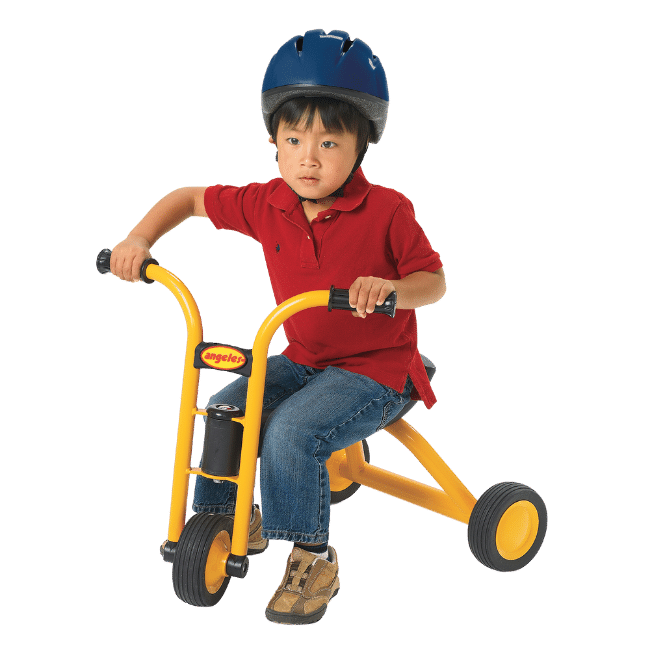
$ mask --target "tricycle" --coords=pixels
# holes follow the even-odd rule
[[[231,577],[244,578],[248,571],[248,534],[258,456],[263,442],[264,425],[269,414],[262,409],[268,352],[271,339],[282,323],[301,310],[319,308],[350,310],[348,290],[333,288],[303,293],[281,303],[266,318],[259,329],[251,349],[204,341],[201,318],[194,298],[182,282],[152,258],[141,264],[140,277],[146,283],[158,282],[168,288],[178,301],[187,323],[187,338],[168,532],[160,550],[163,559],[173,565],[172,576],[175,593],[182,601],[195,606],[213,606],[222,598]],[[430,486],[370,464],[369,448],[365,440],[332,454],[327,462],[332,504],[350,498],[362,486],[369,487],[467,524],[469,546],[476,559],[488,568],[501,572],[518,570],[528,564],[538,552],[546,532],[547,514],[544,502],[533,489],[515,482],[499,483],[489,488],[477,501],[420,433],[405,421],[404,416],[417,404],[412,399],[384,428],[413,454],[442,489]],[[231,481],[238,485],[235,516],[197,513],[185,522],[189,480],[192,474],[220,481]],[[249,377],[245,412],[230,405],[215,405],[209,412],[197,407],[199,372],[205,369],[216,369]],[[206,431],[200,467],[191,467],[195,416],[206,417]],[[394,291],[374,313],[395,316],[396,298]],[[97,256],[97,269],[102,273],[110,272],[110,250],[105,249]],[[429,359],[422,356],[429,380],[433,377],[436,368]]]

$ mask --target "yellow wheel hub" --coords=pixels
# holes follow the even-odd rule
[[[230,553],[231,543],[230,536],[227,531],[223,530],[217,534],[212,543],[208,555],[205,571],[205,584],[207,589],[210,594],[214,594],[219,590],[222,585],[223,581],[227,576],[226,571],[226,563]]]
[[[537,536],[539,525],[539,516],[536,508],[531,502],[523,500],[515,503],[508,508],[501,518],[496,531],[496,542],[497,550],[502,557],[507,560],[516,560],[525,555],[531,548]]]

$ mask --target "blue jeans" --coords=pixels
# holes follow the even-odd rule
[[[409,377],[402,394],[365,376],[331,366],[321,370],[293,363],[285,356],[279,355],[268,358],[263,409],[273,410],[266,425],[260,460],[260,485],[262,500],[264,538],[316,544],[328,543],[330,508],[330,488],[326,462],[333,452],[347,447],[383,428],[409,400],[412,384]],[[197,475],[193,506],[193,511],[226,514],[234,514],[237,485],[229,481],[218,482]],[[208,404],[225,403],[245,409],[248,379],[240,377],[211,398]]]

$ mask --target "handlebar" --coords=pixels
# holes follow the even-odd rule
[[[98,255],[96,263],[97,269],[101,274],[109,273],[111,271],[110,267],[111,249],[103,249]],[[158,265],[158,262],[154,258],[149,258],[143,261],[140,271],[140,277],[143,282],[150,284],[154,282],[154,280],[147,277],[146,272],[147,268],[150,264],[154,264]]]
[[[355,311],[357,309],[349,305],[349,290],[345,289],[337,289],[332,285],[330,289],[328,305],[328,311],[337,310]],[[384,314],[394,318],[396,309],[396,302],[397,298],[395,290],[388,295],[383,304],[375,307],[374,313]],[[110,272],[110,264],[111,250],[107,249],[103,249],[98,255],[96,265],[99,272],[103,274]],[[149,258],[144,261],[140,270],[140,277],[145,283],[150,284],[155,281],[147,277],[147,267],[151,264],[159,265],[155,259]]]

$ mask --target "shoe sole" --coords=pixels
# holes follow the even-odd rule
[[[266,618],[271,621],[280,624],[295,625],[310,624],[319,621],[325,614],[328,604],[325,604],[310,614],[308,615],[300,615],[289,612],[277,612],[268,608],[266,610]],[[338,594],[339,589],[336,589],[332,595],[330,601]]]

